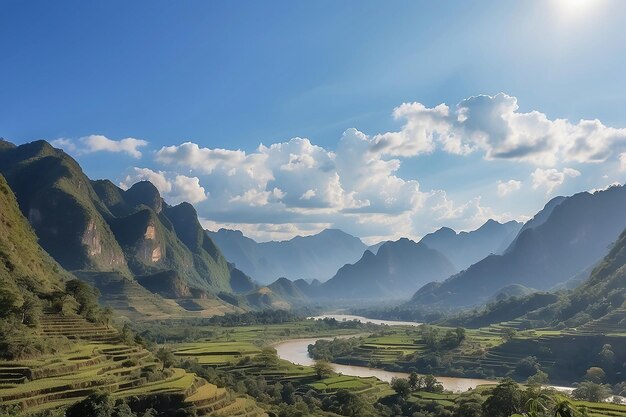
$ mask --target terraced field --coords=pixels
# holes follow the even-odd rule
[[[393,393],[388,384],[375,378],[364,378],[340,375],[320,380],[312,367],[296,365],[284,360],[279,359],[270,351],[262,349],[248,342],[242,341],[225,341],[213,340],[202,342],[176,345],[173,352],[177,357],[194,359],[203,366],[210,367],[226,372],[237,373],[241,372],[247,375],[261,376],[269,383],[281,383],[292,382],[301,394],[313,389],[323,396],[333,394],[339,389],[344,388],[365,395],[374,400]],[[244,340],[256,331],[248,329],[250,331],[242,331],[238,333]]]
[[[88,282],[100,290],[101,295],[100,300],[102,304],[111,306],[118,313],[131,320],[137,321],[148,320],[197,317],[209,317],[215,315],[222,315],[226,313],[234,313],[244,311],[215,297],[204,299],[169,299],[161,297],[149,291],[134,280],[130,280],[115,272],[103,272],[75,271],[74,273],[83,280]]]
[[[333,394],[340,389],[347,389],[353,392],[376,400],[382,397],[394,394],[394,392],[387,383],[383,382],[378,379],[373,377],[365,378],[361,378],[350,376],[345,376],[341,375],[323,379],[307,385],[322,394],[328,395]]]
[[[260,348],[248,342],[209,341],[204,342],[199,342],[177,345],[174,354],[179,357],[190,357],[195,359],[202,365],[225,365],[236,362],[247,356],[254,356],[262,351]]]
[[[245,398],[236,398],[224,389],[208,383],[194,374],[176,368],[161,370],[162,366],[151,353],[140,346],[129,346],[120,343],[118,333],[113,329],[91,323],[79,316],[45,315],[43,319],[43,333],[51,337],[64,337],[76,341],[68,351],[31,360],[8,362],[0,362],[0,405],[19,405],[25,412],[30,413],[66,406],[82,399],[96,391],[107,391],[115,398],[155,396],[169,396],[172,409],[183,408],[195,408],[198,415],[216,416],[229,415],[256,417],[267,415],[254,402]]]

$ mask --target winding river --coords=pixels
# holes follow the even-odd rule
[[[335,338],[332,337],[328,338],[313,338],[293,339],[281,342],[274,345],[278,355],[282,359],[287,360],[295,364],[308,366],[313,365],[314,361],[308,354],[308,345],[313,344],[318,340],[331,340]],[[409,373],[387,371],[385,370],[365,367],[361,366],[345,365],[331,363],[334,370],[338,373],[346,375],[364,377],[376,377],[389,383],[393,377],[398,377],[407,378]],[[445,389],[455,392],[461,392],[473,389],[479,385],[490,384],[494,384],[498,381],[491,380],[467,378],[441,377],[437,377],[437,380],[442,383]],[[420,323],[369,319],[364,317],[348,315],[335,314],[311,317],[315,319],[330,318],[334,318],[340,321],[345,320],[357,320],[363,322],[371,322],[376,324],[420,326]],[[338,338],[348,338],[358,336],[358,335],[339,336]]]

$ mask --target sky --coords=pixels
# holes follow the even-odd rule
[[[369,243],[403,236],[416,239],[443,226],[472,231],[488,219],[522,221],[533,216],[551,197],[602,188],[626,181],[626,49],[624,29],[626,2],[620,0],[434,1],[184,1],[37,1],[1,0],[0,5],[0,137],[19,144],[45,138],[77,159],[90,179],[108,178],[124,189],[139,180],[152,180],[169,204],[192,201],[207,229],[234,228],[260,241],[312,234],[329,227],[341,228]]]

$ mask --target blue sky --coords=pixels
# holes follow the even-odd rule
[[[0,100],[0,136],[17,143],[46,138],[77,158],[91,178],[108,178],[126,187],[139,178],[152,178],[170,202],[193,200],[208,227],[238,227],[259,240],[312,233],[329,226],[342,228],[369,241],[406,235],[416,238],[443,225],[470,230],[491,216],[500,220],[532,216],[551,196],[598,188],[625,180],[626,156],[622,159],[626,122],[626,49],[622,24],[626,16],[626,2],[614,0],[460,1],[437,2],[403,1],[279,1],[97,2],[83,1],[0,1]],[[419,103],[427,110],[445,102],[447,113],[426,111],[402,103]],[[580,124],[579,119],[600,121]],[[486,99],[466,99],[485,94]]]

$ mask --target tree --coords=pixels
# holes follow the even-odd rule
[[[394,390],[400,397],[404,398],[408,397],[411,391],[410,385],[408,380],[404,378],[400,378],[394,377],[391,381],[391,386]]]
[[[506,328],[504,331],[503,338],[505,341],[509,341],[514,338],[517,334],[517,331],[514,329],[510,328]]]
[[[548,375],[544,372],[540,370],[538,370],[535,374],[529,377],[528,377],[526,382],[528,386],[535,387],[540,387],[548,383],[549,381]]]
[[[409,385],[412,391],[418,391],[422,389],[423,385],[423,377],[419,376],[416,372],[411,372],[408,379]]]
[[[24,302],[24,300],[18,289],[16,287],[9,285],[6,282],[0,281],[0,317],[5,317],[14,312],[21,307]]]
[[[100,321],[104,324],[105,324],[108,329],[109,327],[114,314],[113,309],[109,306],[107,306],[101,311],[100,316]]]
[[[443,391],[443,386],[434,376],[429,374],[424,376],[422,382],[423,380],[423,387],[424,391],[430,392],[433,393],[438,393]]]
[[[322,360],[317,360],[313,366],[319,379],[323,379],[332,376],[334,371],[332,367],[328,361]]]
[[[130,325],[131,324],[125,323],[122,328],[121,330],[121,334],[122,342],[128,345],[134,345],[135,343],[135,335]]]
[[[482,400],[480,396],[476,394],[473,394],[469,396],[463,396],[458,399],[455,405],[455,417],[483,417],[481,404]]]
[[[590,367],[586,372],[585,377],[584,379],[598,384],[602,383],[605,379],[606,375],[603,369],[598,367]]]
[[[173,366],[176,360],[176,358],[173,353],[169,348],[163,347],[157,351],[155,356],[161,361],[162,365],[162,369],[163,371],[166,367],[170,367]]]
[[[558,402],[555,407],[553,411],[553,417],[575,417],[577,414],[574,408],[571,403],[567,400],[563,400]]]
[[[516,366],[515,371],[519,376],[527,378],[531,376],[536,374],[539,369],[539,365],[535,356],[530,356],[525,358],[524,358],[519,361]]]
[[[22,324],[33,326],[38,326],[42,313],[42,304],[40,299],[32,294],[28,293],[24,295],[24,301],[22,305],[19,309],[20,316]]]
[[[602,402],[612,394],[611,390],[609,386],[596,383],[589,381],[584,381],[579,383],[576,389],[572,392],[572,396],[577,399],[586,401],[597,402]]]
[[[485,415],[491,417],[508,417],[514,414],[523,412],[523,398],[522,393],[518,385],[512,379],[507,378],[493,389],[491,394],[485,401],[482,406]]]
[[[603,369],[606,370],[612,370],[615,363],[615,355],[610,344],[605,344],[598,355]]]
[[[90,395],[82,401],[75,403],[68,408],[66,412],[66,417],[111,417],[114,409],[114,403],[107,392],[98,392]]]
[[[66,282],[66,292],[72,296],[79,304],[78,313],[93,322],[96,321],[99,315],[100,309],[98,302],[99,293],[97,289],[79,280],[76,279]]]

